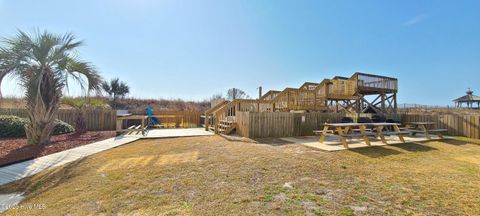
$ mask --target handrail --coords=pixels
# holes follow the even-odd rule
[[[274,97],[268,100],[270,100],[274,98],[280,93],[282,92],[280,91],[274,90],[270,90],[261,97],[258,99],[261,100],[265,101],[268,99],[265,99],[271,95],[274,95]]]
[[[235,118],[236,116],[236,112],[239,111],[260,111],[260,107],[261,105],[270,104],[270,102],[256,99],[236,99],[227,103],[223,106],[214,111],[209,115],[211,115],[213,119],[214,129],[217,134],[218,132],[218,126],[221,120],[228,120],[229,117]],[[206,117],[210,119],[210,116]],[[207,128],[208,130],[208,125]]]
[[[214,111],[224,105],[230,102],[228,101],[224,101],[220,103],[209,109],[205,112],[206,115],[213,112]]]
[[[229,103],[229,101],[224,101],[211,108],[205,112],[205,130],[208,130],[210,123],[210,115],[214,113],[216,110],[221,109],[221,108]]]

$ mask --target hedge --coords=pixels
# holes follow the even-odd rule
[[[9,138],[22,137],[26,137],[25,129],[24,125],[30,121],[28,119],[15,116],[4,115],[0,115],[0,138]],[[70,125],[60,120],[56,119],[55,122],[56,125],[53,132],[53,135],[57,135],[74,132],[74,128]]]

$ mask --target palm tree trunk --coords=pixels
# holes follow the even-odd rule
[[[55,115],[59,108],[59,100],[61,96],[61,87],[51,73],[48,72],[42,77],[42,81],[39,86],[34,79],[27,87],[26,95],[27,105],[27,111],[30,122],[25,126],[28,144],[47,144],[50,142],[50,138],[55,126]]]
[[[33,145],[38,144],[42,145],[50,143],[50,138],[53,131],[55,125],[53,122],[45,123],[41,121],[37,121],[35,122],[31,122],[25,126],[28,143],[29,145]]]
[[[28,144],[47,144],[50,142],[50,138],[55,126],[55,116],[54,116],[58,109],[53,107],[48,108],[42,104],[37,102],[30,102],[30,107],[29,105],[27,111],[29,119],[29,123],[25,126]]]

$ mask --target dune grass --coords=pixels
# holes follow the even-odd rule
[[[266,214],[271,215],[384,215],[480,215],[480,146],[476,140],[450,140],[403,144],[384,147],[375,147],[336,152],[323,152],[292,144],[260,144],[228,141],[218,136],[206,137],[144,140],[104,152],[73,163],[0,188],[1,193],[24,191],[27,197],[21,205],[44,205],[45,209],[11,209],[7,214],[55,215],[60,214],[83,215],[87,214],[192,215]]]

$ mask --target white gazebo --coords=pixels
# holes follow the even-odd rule
[[[474,109],[479,109],[480,107],[480,97],[475,95],[473,95],[473,91],[469,89],[468,90],[465,96],[463,96],[454,100],[456,108],[457,107],[465,107],[466,104],[466,108]]]

